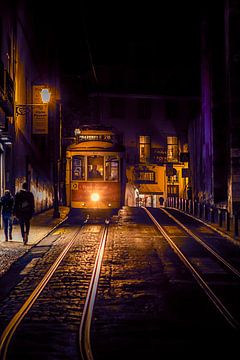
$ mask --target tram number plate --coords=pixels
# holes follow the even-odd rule
[[[72,183],[72,190],[78,190],[78,183]]]

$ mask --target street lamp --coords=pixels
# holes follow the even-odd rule
[[[33,106],[41,106],[50,102],[51,94],[51,93],[48,88],[42,88],[40,92],[41,99],[42,103],[28,104],[16,104],[16,116],[21,115],[25,115],[29,112],[30,112]]]

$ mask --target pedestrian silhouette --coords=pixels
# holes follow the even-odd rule
[[[18,218],[24,245],[26,245],[28,241],[28,237],[30,229],[30,221],[33,215],[34,211],[34,197],[32,193],[33,192],[28,191],[28,185],[25,181],[22,186],[22,189],[15,194],[14,211],[14,215]]]
[[[161,197],[160,196],[159,201],[160,206],[163,206],[164,204],[164,199],[165,198]]]
[[[101,174],[97,169],[97,165],[93,165],[93,167],[89,172],[89,177],[92,178],[97,178],[102,177]]]
[[[11,190],[5,190],[5,192],[3,196],[2,196],[0,200],[0,204],[2,211],[2,216],[4,231],[5,237],[5,241],[8,241],[8,239],[12,240],[12,231],[13,213],[14,203],[14,199],[10,191]]]

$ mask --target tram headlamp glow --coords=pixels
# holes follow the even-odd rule
[[[92,193],[91,196],[91,200],[93,201],[97,201],[101,198],[100,197],[98,193]]]

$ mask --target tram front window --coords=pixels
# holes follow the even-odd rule
[[[77,156],[73,156],[72,161],[72,180],[84,180],[85,178],[85,161],[84,156],[75,155]]]
[[[109,181],[118,181],[119,177],[119,160],[115,157],[111,156],[107,156],[106,159],[106,180]]]
[[[103,156],[89,156],[88,159],[88,179],[95,180],[99,180],[103,179],[103,166],[104,160]]]

